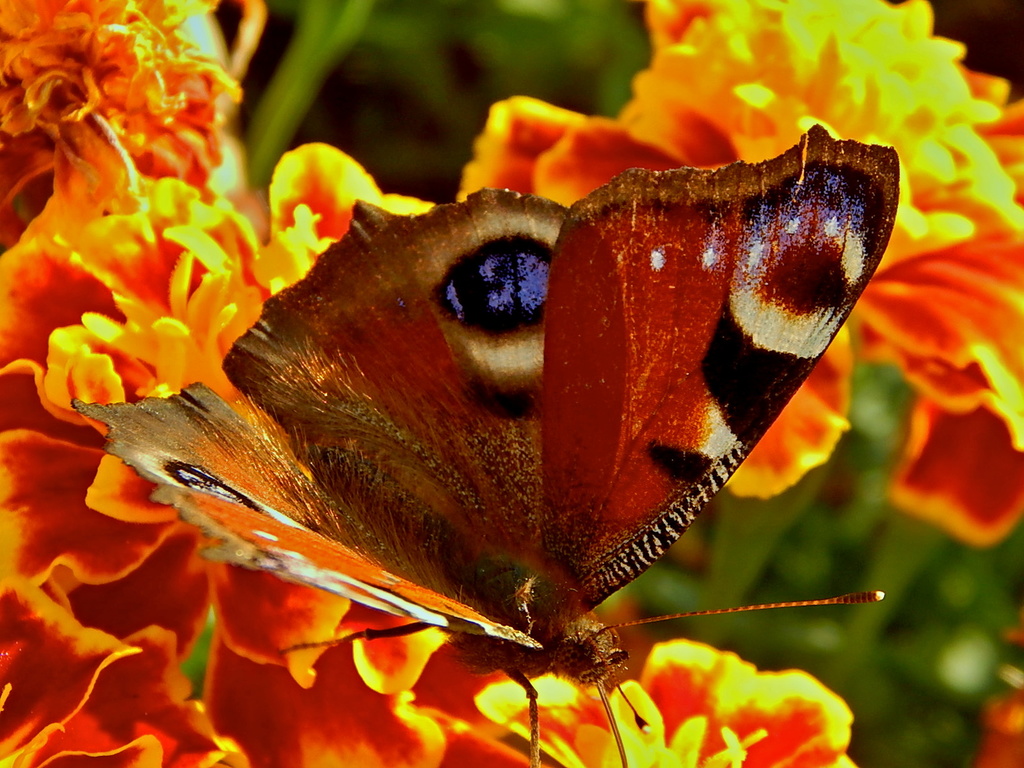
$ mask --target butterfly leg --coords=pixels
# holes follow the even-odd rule
[[[295,651],[313,648],[345,644],[357,640],[370,640],[399,637],[409,635],[436,626],[425,622],[413,622],[409,624],[382,629],[367,628],[347,635],[341,638],[297,644],[281,650],[282,655]]]
[[[509,677],[524,688],[529,703],[530,731],[530,768],[540,768],[541,764],[540,757],[539,728],[538,692],[527,677],[520,672],[508,672]]]

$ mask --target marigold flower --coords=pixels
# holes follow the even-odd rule
[[[1018,668],[1004,668],[1002,676],[1015,689],[988,702],[981,714],[982,739],[972,764],[973,768],[1016,768],[1024,763],[1024,674]],[[1019,625],[1007,633],[1006,640],[1020,646],[1024,646],[1024,611],[1022,611]]]
[[[24,579],[8,579],[0,583],[0,733],[0,760],[14,756],[15,765],[34,766],[82,758],[82,754],[105,755],[111,765],[140,766],[212,766],[225,756],[228,744],[218,742],[200,704],[188,700],[190,686],[177,669],[173,634],[154,626],[126,635],[122,641],[98,629],[81,625],[70,613]]]
[[[844,702],[807,674],[799,671],[764,673],[730,653],[681,639],[656,645],[647,660],[639,682],[628,681],[621,686],[628,705],[618,693],[611,698],[631,766],[642,768],[658,766],[711,766],[755,768],[781,768],[785,766],[853,766],[845,754],[849,741],[852,716]],[[616,764],[619,756],[602,706],[593,695],[550,676],[534,682],[539,692],[542,743],[547,751],[568,768]],[[518,684],[500,681],[486,689],[476,698],[483,713],[524,736],[528,734],[526,701]],[[639,729],[630,704],[643,719],[646,727]]]
[[[506,185],[571,203],[626,167],[714,166],[736,160],[756,161],[779,154],[813,123],[823,123],[839,136],[896,146],[902,162],[902,197],[896,228],[883,264],[857,306],[853,325],[862,331],[863,351],[869,359],[896,362],[920,393],[914,431],[893,486],[892,499],[901,508],[935,522],[971,544],[991,544],[1006,535],[1024,511],[1024,474],[1016,470],[1024,451],[1024,370],[1018,348],[1024,332],[1024,257],[1024,212],[1017,189],[1024,189],[1024,109],[1006,105],[1006,82],[965,70],[962,45],[932,36],[932,14],[926,0],[910,0],[897,6],[878,0],[836,3],[721,0],[650,0],[645,8],[655,50],[651,64],[634,81],[634,97],[615,120],[577,115],[520,97],[496,104],[463,177],[463,194],[479,186]],[[845,429],[852,355],[844,339],[834,344],[808,381],[729,484],[736,494],[765,496],[778,493],[827,458]],[[972,470],[954,455],[984,428],[992,482],[981,493]]]
[[[0,5],[0,185],[0,242],[11,246],[25,227],[13,204],[18,195],[34,215],[51,195],[44,175],[53,173],[53,206],[67,227],[105,210],[131,211],[139,186],[139,176],[179,178],[201,188],[220,159],[216,101],[222,95],[238,96],[237,85],[216,61],[198,56],[181,27],[187,17],[212,10],[209,0],[189,0],[156,9],[132,0],[79,0],[56,4],[42,0],[13,0]]]
[[[1024,690],[1016,690],[1005,696],[993,701],[986,706],[982,716],[984,734],[973,764],[973,768],[1015,768],[1024,763]]]

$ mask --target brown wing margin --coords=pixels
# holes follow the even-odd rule
[[[643,572],[685,531],[708,499],[721,488],[802,383],[847,316],[880,261],[894,221],[898,197],[898,160],[893,149],[833,139],[817,126],[798,145],[781,156],[759,164],[736,163],[718,170],[628,171],[571,208],[559,242],[549,288],[543,403],[545,487],[557,514],[544,525],[550,548],[565,552],[590,604],[595,605]]]

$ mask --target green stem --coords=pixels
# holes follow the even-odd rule
[[[247,132],[246,142],[249,152],[249,171],[253,186],[261,187],[266,185],[278,160],[291,141],[298,127],[316,98],[328,73],[349,50],[363,32],[375,0],[348,0],[343,5],[331,0],[308,0],[302,3],[294,35],[268,86],[255,110]]]
[[[882,603],[851,606],[844,652],[836,655],[833,666],[827,677],[831,684],[841,688],[866,662],[866,655],[874,648],[879,647],[881,634],[895,612],[900,608],[907,591],[920,571],[947,540],[944,534],[935,528],[909,517],[891,508],[886,516],[876,549],[862,583],[862,589],[882,589],[887,595]]]
[[[828,472],[823,469],[811,473],[795,487],[769,500],[738,498],[727,492],[719,495],[710,567],[703,591],[703,605],[709,609],[743,605],[753,586],[761,577],[781,538],[807,509],[817,495]],[[702,638],[711,643],[721,642],[728,630],[728,622],[716,622],[713,629],[710,625],[702,630]]]

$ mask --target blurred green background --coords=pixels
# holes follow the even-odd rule
[[[863,767],[969,766],[979,738],[979,711],[987,698],[1009,690],[997,675],[1001,663],[1024,666],[1024,650],[1003,642],[1002,632],[1016,625],[1024,587],[1024,529],[989,551],[968,548],[886,506],[886,480],[901,443],[910,393],[895,370],[873,366],[858,370],[852,430],[831,463],[779,498],[760,503],[723,495],[665,560],[614,600],[634,602],[650,615],[755,602],[821,597],[861,589],[884,589],[890,597],[879,605],[777,611],[676,621],[647,628],[654,636],[688,636],[731,649],[765,669],[796,667],[812,672],[846,699],[856,715],[852,759]],[[270,24],[247,79],[242,115],[254,182],[263,185],[282,150],[300,143],[323,140],[359,159],[386,192],[399,192],[437,201],[451,200],[491,102],[521,93],[588,114],[614,115],[628,98],[631,76],[646,64],[649,52],[640,3],[606,0],[272,0]],[[936,2],[937,33],[969,43],[968,66],[1024,83],[1024,4],[1007,0]],[[221,11],[230,28],[230,9]]]

